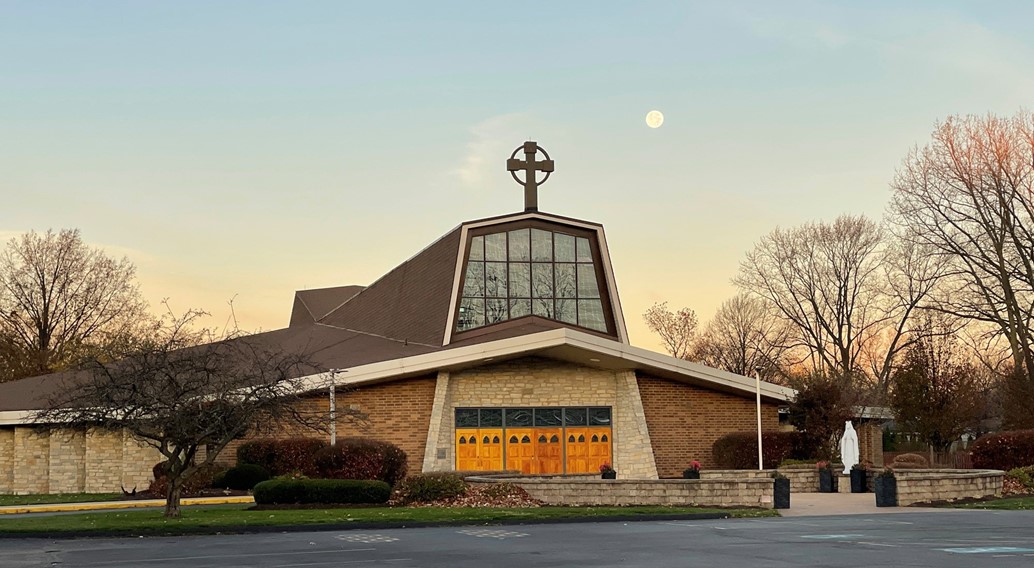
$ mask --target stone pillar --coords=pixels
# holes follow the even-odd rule
[[[154,447],[143,442],[124,432],[123,437],[120,487],[131,492],[134,488],[142,492],[148,488],[153,478],[153,466],[164,459]]]
[[[9,494],[13,493],[14,487],[13,476],[15,464],[14,447],[14,427],[10,428],[0,428],[0,494]]]
[[[14,453],[18,458],[18,463],[14,469],[13,476],[13,494],[49,494],[49,463],[50,451],[48,434],[37,432],[35,428],[29,427],[15,427],[14,432]]]
[[[423,472],[452,470],[454,465],[451,449],[452,431],[452,414],[449,410],[449,373],[445,371],[440,371],[437,377],[433,403],[425,446],[425,450],[422,468]],[[443,444],[443,433],[445,440]]]
[[[613,409],[613,427],[614,467],[618,472],[619,478],[643,479],[658,479],[658,474],[637,380],[634,371],[615,372],[617,403]]]
[[[83,492],[85,488],[85,453],[86,449],[85,436],[83,432],[68,430],[56,430],[51,432],[49,448],[49,493],[76,493]]]
[[[112,492],[119,492],[121,488],[123,460],[123,436],[121,432],[114,432],[97,429],[92,429],[86,433],[86,445],[85,460],[87,475],[85,485],[85,492],[93,493]]]

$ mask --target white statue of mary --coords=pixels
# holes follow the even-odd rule
[[[848,474],[853,466],[859,462],[859,444],[857,434],[854,429],[851,421],[846,421],[844,433],[840,441],[840,448],[841,458],[844,465],[844,474]]]

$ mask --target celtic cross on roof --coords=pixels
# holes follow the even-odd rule
[[[525,211],[537,211],[537,187],[547,181],[550,175],[554,170],[554,162],[550,159],[547,152],[533,141],[527,141],[521,146],[515,149],[507,161],[507,167],[515,181],[523,185],[525,190]],[[540,180],[536,180],[536,171],[545,172],[545,176]],[[546,159],[536,161],[535,157],[538,152],[542,153]],[[525,160],[516,159],[517,154],[523,150]],[[524,171],[524,180],[519,179],[517,171]]]

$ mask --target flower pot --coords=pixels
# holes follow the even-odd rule
[[[862,469],[852,469],[850,472],[851,493],[863,493],[867,491],[866,483],[867,479],[866,470]]]
[[[616,471],[613,471],[609,472],[602,472],[601,475],[602,479],[616,479]]]
[[[683,479],[700,479],[700,474],[699,470],[687,469],[683,471]]]
[[[896,478],[887,476],[883,476],[874,478],[874,487],[877,507],[894,507],[898,506],[896,482]]]
[[[773,480],[774,484],[774,492],[773,503],[775,509],[790,509],[790,482],[789,478],[777,478]]]
[[[837,480],[832,471],[824,469],[819,471],[819,493],[833,493],[837,492]]]

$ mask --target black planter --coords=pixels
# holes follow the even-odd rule
[[[777,478],[773,480],[774,484],[774,494],[773,503],[775,509],[790,509],[790,482],[789,478]]]
[[[830,470],[821,469],[823,470],[819,470],[819,493],[833,493],[837,492],[837,479]]]
[[[602,472],[601,475],[602,479],[616,479],[616,471],[612,471],[614,472]]]
[[[850,472],[851,493],[862,493],[867,492],[866,482],[867,480],[866,470],[862,469],[852,469]]]
[[[700,474],[699,470],[687,469],[683,471],[683,479],[700,479]]]
[[[896,478],[892,477],[876,477],[874,480],[874,487],[877,507],[894,507],[898,506],[896,482]]]

